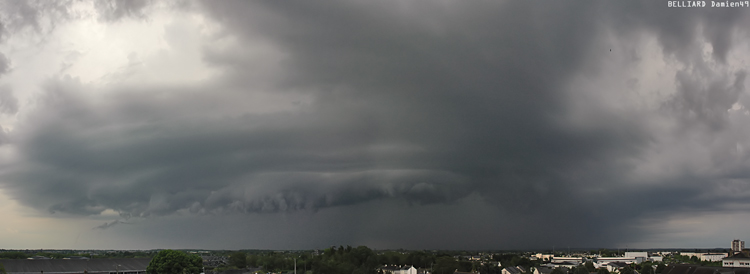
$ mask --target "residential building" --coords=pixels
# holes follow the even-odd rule
[[[555,256],[552,254],[546,254],[538,253],[534,255],[533,256],[539,259],[545,260],[549,260]]]
[[[722,264],[724,267],[745,268],[750,268],[750,254],[747,253],[749,252],[740,252],[728,257],[722,259]]]
[[[619,262],[628,264],[637,262],[637,258],[633,257],[596,257],[598,258],[594,258],[594,260],[595,266],[600,267],[606,266],[608,264],[614,262]]]
[[[680,255],[690,257],[696,256],[699,260],[704,261],[720,261],[724,258],[727,257],[727,254],[721,253],[705,253],[685,252],[680,252]]]
[[[556,268],[565,268],[569,269],[576,266],[580,265],[580,263],[575,263],[564,261],[566,262],[556,263],[550,263],[542,265],[543,267]]]
[[[582,257],[552,257],[551,262],[552,263],[560,263],[567,262],[572,263],[577,265],[581,264],[584,260],[584,258]]]
[[[648,254],[648,252],[625,252],[624,257],[634,257],[632,258],[639,257],[649,257]]]
[[[744,241],[742,241],[738,239],[734,239],[731,244],[731,250],[732,254],[741,252],[745,249],[744,245]]]
[[[607,263],[606,267],[609,272],[620,272],[625,266],[629,265],[628,263],[620,262],[612,262],[608,264]]]
[[[645,261],[649,261],[658,262],[662,261],[662,256],[656,255],[649,256],[647,252],[626,252],[626,256],[622,257],[596,257],[592,259],[596,268],[603,267],[607,264],[611,262],[622,262],[630,264],[631,263],[641,263]]]
[[[727,257],[727,254],[719,253],[708,253],[704,254],[701,254],[700,259],[703,261],[717,262],[723,260],[723,258]]]
[[[385,266],[380,268],[384,273],[401,274],[417,274],[417,269],[410,265],[411,266]]]

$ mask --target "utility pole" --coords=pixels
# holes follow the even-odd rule
[[[294,273],[297,274],[296,263],[296,256],[294,259]]]

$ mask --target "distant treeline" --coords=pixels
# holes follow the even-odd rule
[[[502,269],[495,264],[485,263],[489,261],[499,262],[505,265],[523,266],[527,268],[536,266],[536,262],[530,260],[522,254],[505,254],[487,255],[480,260],[469,260],[469,257],[479,255],[479,252],[456,251],[407,251],[403,250],[383,251],[375,251],[365,246],[353,247],[349,246],[329,247],[319,252],[307,251],[281,252],[235,252],[229,255],[230,266],[217,269],[215,270],[220,271],[230,268],[242,269],[247,267],[260,268],[269,272],[291,271],[296,266],[299,273],[345,273],[378,274],[380,267],[385,265],[406,266],[410,265],[416,268],[431,269],[436,273],[452,273],[456,271],[480,271],[484,273],[500,273]]]

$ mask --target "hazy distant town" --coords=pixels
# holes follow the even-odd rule
[[[465,273],[488,274],[750,274],[750,249],[745,248],[744,241],[735,238],[727,248],[701,249],[661,249],[639,250],[604,249],[556,249],[541,251],[480,251],[436,250],[374,250],[364,246],[334,246],[320,250],[0,250],[0,273],[6,274],[227,274],[273,273],[330,274],[459,274]]]

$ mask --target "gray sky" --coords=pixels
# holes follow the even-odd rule
[[[750,197],[750,120],[747,67],[750,57],[750,8],[668,8],[666,1],[565,0],[561,1],[95,1],[1,1],[0,8],[0,232],[2,248],[118,248],[304,249],[341,245],[367,245],[374,248],[440,249],[492,249],[588,247],[727,247],[733,238],[747,238]]]

